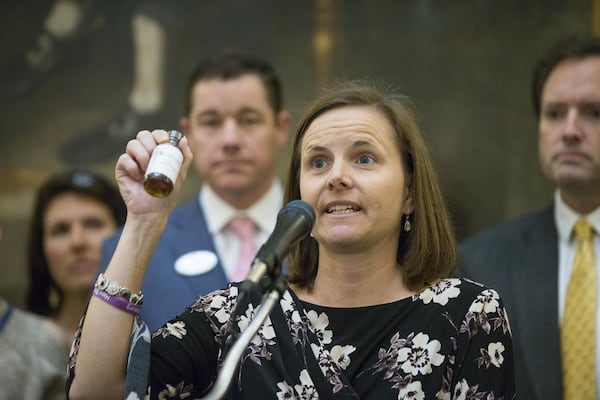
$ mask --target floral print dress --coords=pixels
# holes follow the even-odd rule
[[[227,396],[236,399],[370,399],[376,400],[473,399],[494,400],[515,398],[511,334],[507,316],[499,295],[493,290],[465,279],[445,279],[413,296],[393,303],[357,308],[340,308],[324,307],[300,301],[290,289],[286,292],[251,342],[241,359]],[[150,388],[150,399],[193,399],[205,395],[216,378],[223,346],[232,329],[229,316],[237,298],[237,286],[233,285],[200,298],[180,315],[152,334],[149,375],[142,369],[128,377],[130,388]],[[237,329],[244,331],[255,313],[260,297],[256,296],[236,320]],[[129,399],[143,398],[143,393],[129,393]],[[142,384],[131,384],[132,379],[142,380]],[[133,355],[130,364],[136,364]]]

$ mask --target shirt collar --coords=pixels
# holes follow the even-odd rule
[[[238,210],[223,200],[207,185],[203,185],[199,194],[199,200],[201,207],[204,211],[207,224],[210,233],[213,234],[220,232],[234,216],[246,216],[252,219],[261,231],[270,232],[274,229],[278,211],[282,205],[283,190],[281,182],[275,179],[267,193],[249,208],[244,210]]]
[[[555,207],[554,215],[557,228],[560,239],[565,241],[569,241],[576,221],[581,218],[585,218],[592,226],[595,232],[600,232],[600,207],[597,208],[589,214],[585,215],[579,214],[567,205],[562,199],[560,195],[560,191],[556,190],[554,195]]]

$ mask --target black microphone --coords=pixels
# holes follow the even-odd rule
[[[277,276],[281,271],[281,265],[283,260],[292,246],[311,232],[315,221],[315,214],[314,210],[310,204],[302,200],[292,200],[280,210],[278,214],[275,228],[269,238],[259,250],[254,260],[249,273],[244,283],[247,288],[253,288],[260,280],[264,275]]]
[[[291,246],[309,234],[315,222],[315,213],[311,205],[301,200],[295,200],[282,207],[277,216],[276,226],[268,239],[258,252],[253,262],[249,273],[244,281],[240,283],[238,297],[235,305],[230,314],[230,321],[235,321],[240,310],[247,305],[247,298],[262,278],[268,274],[271,278],[271,288],[281,295],[287,289],[287,279],[281,276],[281,265]],[[239,331],[235,332],[235,327],[230,336],[226,339],[222,354],[227,355],[232,346],[240,335]]]

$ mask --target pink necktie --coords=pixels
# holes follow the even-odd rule
[[[239,253],[235,269],[232,277],[232,281],[237,282],[245,279],[250,269],[250,265],[256,254],[256,247],[254,243],[255,225],[251,219],[244,217],[234,217],[228,224],[229,228],[238,236],[240,243]]]

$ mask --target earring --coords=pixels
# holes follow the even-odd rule
[[[406,215],[404,224],[403,228],[405,232],[410,232],[412,228],[412,225],[410,221],[410,217],[407,215]]]

